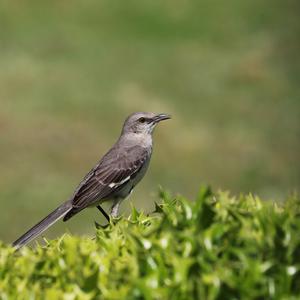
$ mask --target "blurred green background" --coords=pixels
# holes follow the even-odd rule
[[[138,0],[120,1],[7,1],[0,3],[0,239],[8,242],[13,240],[71,195],[82,178],[118,137],[123,121],[128,114],[137,111],[167,112],[173,114],[173,120],[160,124],[155,133],[155,148],[151,166],[145,178],[122,208],[128,212],[130,202],[147,212],[152,211],[159,184],[173,192],[193,197],[202,183],[209,183],[215,189],[229,189],[232,193],[251,192],[269,198],[278,199],[299,187],[300,179],[300,4],[298,0],[194,1],[181,0],[163,1]],[[51,237],[64,233],[66,229],[74,233],[93,233],[93,221],[105,222],[95,208],[83,212],[67,223],[60,222],[44,235]]]

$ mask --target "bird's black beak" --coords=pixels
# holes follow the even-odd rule
[[[171,116],[167,114],[162,113],[160,114],[159,114],[154,117],[153,118],[153,122],[156,123],[160,122],[161,121],[171,119]]]

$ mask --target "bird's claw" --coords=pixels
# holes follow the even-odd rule
[[[109,225],[109,223],[104,225],[99,224],[98,222],[94,221],[94,222],[96,229],[104,229],[108,227]]]
[[[109,223],[114,225],[118,223],[122,218],[122,216],[116,216],[110,215],[110,219]]]

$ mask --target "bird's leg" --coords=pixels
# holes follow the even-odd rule
[[[99,211],[101,212],[108,222],[110,222],[110,217],[109,216],[105,211],[100,205],[98,205],[96,206]]]
[[[113,218],[117,218],[119,213],[119,208],[121,201],[118,199],[116,202],[115,200],[111,208],[111,215]]]

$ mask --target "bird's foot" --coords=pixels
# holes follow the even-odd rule
[[[94,221],[94,222],[96,229],[104,229],[108,227],[109,227],[110,223],[108,223],[104,225],[99,224],[98,222]]]
[[[110,215],[110,223],[114,225],[118,223],[122,218],[122,216],[116,215]]]
[[[95,227],[98,229],[104,229],[110,226],[110,225],[114,225],[118,223],[122,217],[123,216],[115,215],[107,215],[108,217],[108,223],[104,225],[99,224],[97,221],[94,221]]]

